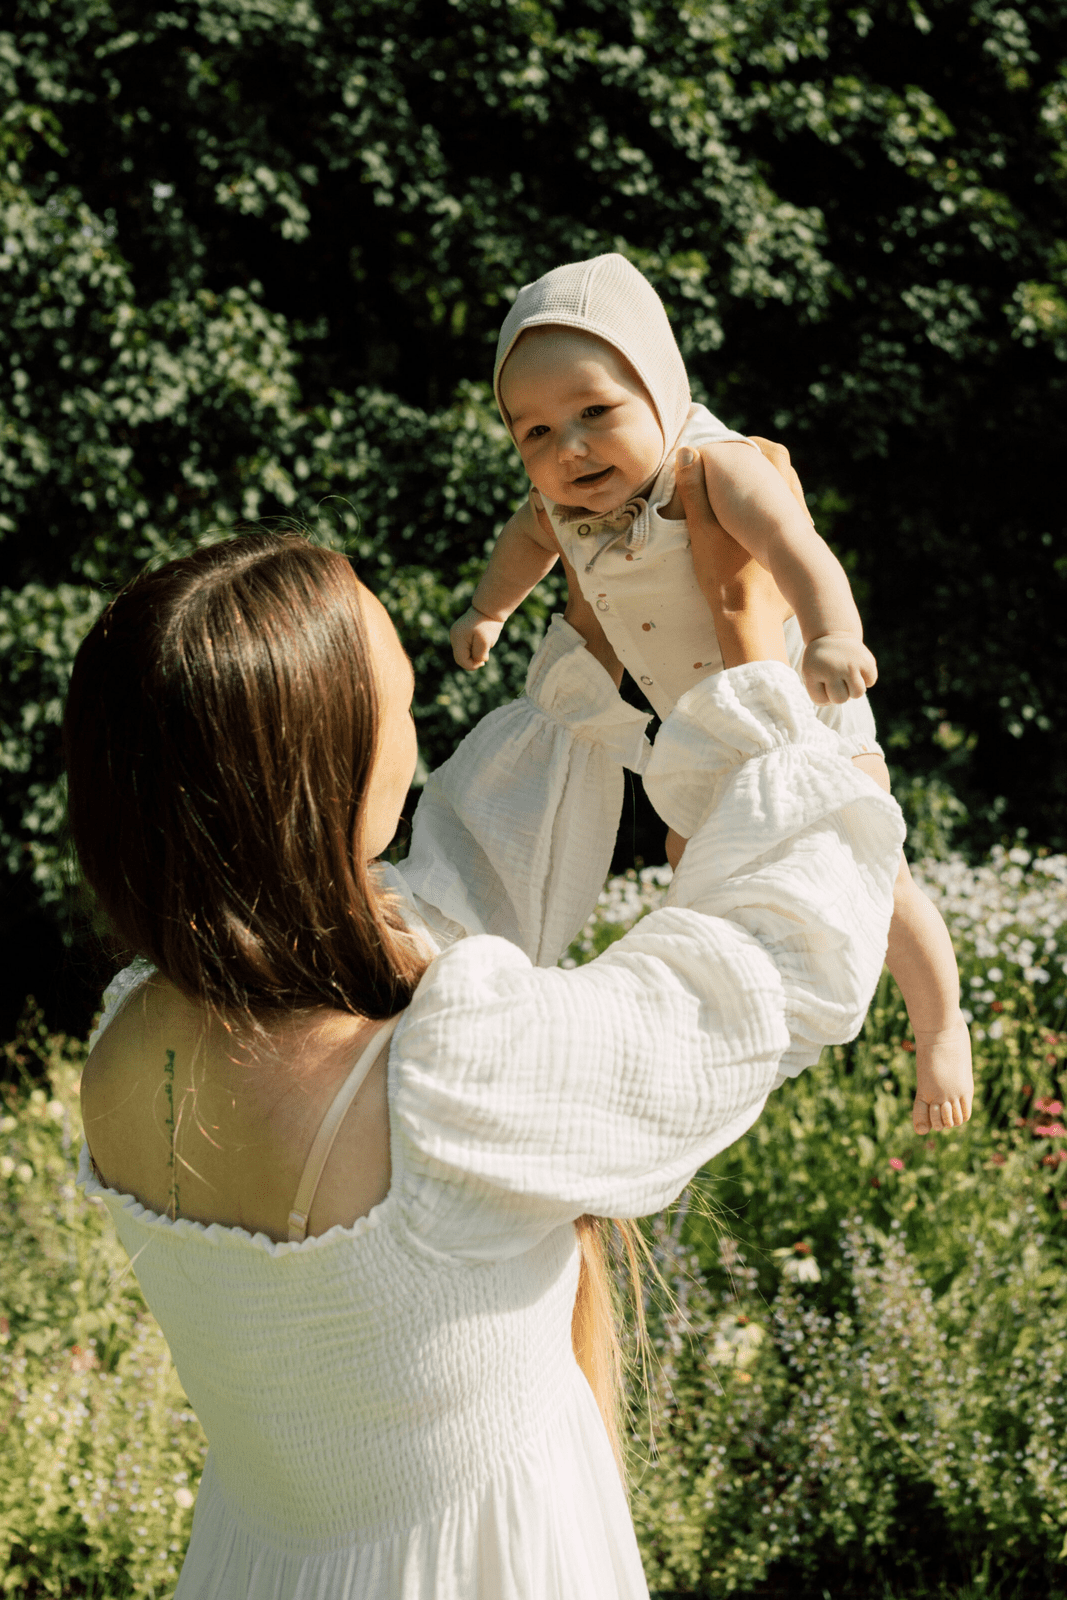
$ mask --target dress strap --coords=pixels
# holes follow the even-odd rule
[[[293,1207],[289,1214],[288,1241],[297,1244],[305,1239],[308,1217],[323,1170],[343,1120],[361,1086],[383,1050],[388,1044],[403,1013],[401,1012],[377,1030],[360,1056],[326,1112],[311,1148],[298,1187]]]

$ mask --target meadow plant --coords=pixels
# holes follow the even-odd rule
[[[1006,1578],[1028,1600],[1067,1594],[1067,1131],[1067,859],[1013,848],[975,867],[954,856],[916,869],[953,930],[974,1038],[980,1101],[972,1123],[948,1137],[917,1138],[910,1127],[914,1050],[900,993],[884,974],[861,1037],[774,1094],[753,1130],[709,1165],[673,1210],[647,1224],[666,1293],[649,1282],[646,1309],[654,1351],[648,1398],[635,1382],[631,1450],[634,1514],[653,1593],[716,1597],[778,1582],[792,1592],[935,1594],[942,1578],[971,1581],[976,1594]],[[0,1427],[0,1569],[6,1594],[164,1597],[174,1588],[206,1445],[125,1257],[99,1208],[87,1205],[73,1187],[80,1136],[76,1090],[85,1047],[45,1035],[31,1016],[6,1056],[8,1082],[0,1122]],[[566,963],[589,960],[664,899],[671,873],[655,867],[611,880]]]
[[[0,1590],[7,1594],[156,1599],[172,1592],[188,1537],[206,1442],[185,1398],[158,1327],[145,1308],[129,1263],[101,1207],[87,1204],[74,1185],[82,1133],[76,1095],[86,1047],[76,1041],[46,1037],[31,1016],[17,1041],[3,1050],[7,1071],[23,1084],[5,1083],[0,1128],[0,1199],[3,1209],[0,1291]]]
[[[1067,858],[1033,854],[1019,846],[974,867],[957,856],[922,864],[915,873],[952,928],[975,1047],[979,1103],[973,1123],[950,1136],[918,1138],[911,1129],[914,1047],[899,990],[884,973],[861,1037],[773,1095],[752,1131],[708,1166],[671,1217],[656,1219],[650,1236],[669,1294],[651,1296],[647,1314],[661,1363],[653,1375],[650,1413],[634,1410],[635,1514],[651,1586],[663,1594],[720,1595],[771,1581],[827,1583],[865,1594],[894,1576],[904,1594],[926,1580],[1010,1581],[1029,1597],[1067,1593],[1067,1402],[1061,1382],[1067,1356],[1067,1133],[1063,1117],[1067,1085]],[[611,884],[570,956],[585,959],[623,932],[622,907],[644,914],[663,902],[670,875],[663,870]]]

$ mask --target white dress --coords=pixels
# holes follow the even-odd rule
[[[638,1216],[665,1206],[703,1163],[751,1126],[773,1086],[858,1030],[883,962],[902,827],[896,805],[845,759],[787,667],[755,663],[700,684],[663,730],[647,778],[652,793],[693,835],[667,903],[589,966],[565,971],[553,963],[593,906],[607,868],[621,799],[622,763],[638,758],[644,718],[625,705],[571,628],[556,618],[530,670],[528,695],[487,717],[429,782],[414,824],[412,854],[389,881],[440,949],[395,1033],[389,1056],[392,1189],[367,1217],[294,1246],[230,1227],[163,1218],[95,1180],[83,1149],[81,1183],[108,1208],[210,1444],[177,1600],[645,1600],[648,1594],[628,1507],[596,1404],[571,1351],[570,1324],[580,1265],[573,1220],[582,1213]],[[107,1016],[145,969],[113,985]]]
[[[614,650],[659,716],[665,718],[680,698],[698,682],[723,669],[723,660],[708,607],[696,580],[687,521],[659,515],[675,491],[674,457],[677,447],[734,441],[757,449],[752,440],[726,426],[703,405],[692,404],[684,426],[645,501],[634,501],[628,510],[585,518],[547,499],[543,503],[564,553],[574,568],[584,595],[593,607]],[[881,752],[869,703],[865,695],[842,703],[817,707],[817,717],[841,736],[849,756]],[[784,628],[790,663],[798,670],[805,646],[798,623],[791,617]]]

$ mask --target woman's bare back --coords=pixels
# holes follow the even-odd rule
[[[81,1095],[87,1143],[104,1184],[132,1196],[159,1214],[240,1227],[281,1241],[288,1237],[288,1216],[312,1143],[332,1100],[379,1025],[341,1012],[322,1011],[272,1027],[266,1045],[246,1046],[158,974],[135,990],[93,1049],[83,1075]],[[342,1122],[312,1203],[306,1232],[317,1236],[336,1224],[349,1226],[387,1196],[390,1176],[386,1049],[374,1064]]]

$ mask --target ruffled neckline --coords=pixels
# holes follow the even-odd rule
[[[251,1232],[237,1225],[215,1223],[205,1224],[190,1218],[172,1218],[147,1207],[133,1195],[108,1187],[96,1175],[87,1143],[83,1141],[80,1154],[77,1184],[88,1198],[117,1203],[129,1218],[147,1227],[158,1227],[175,1233],[200,1237],[211,1243],[251,1247],[273,1256],[287,1255],[344,1241],[351,1242],[381,1225],[384,1212],[393,1200],[394,1188],[366,1214],[347,1227],[337,1223],[321,1234],[309,1237],[298,1243],[274,1240],[263,1231]]]

